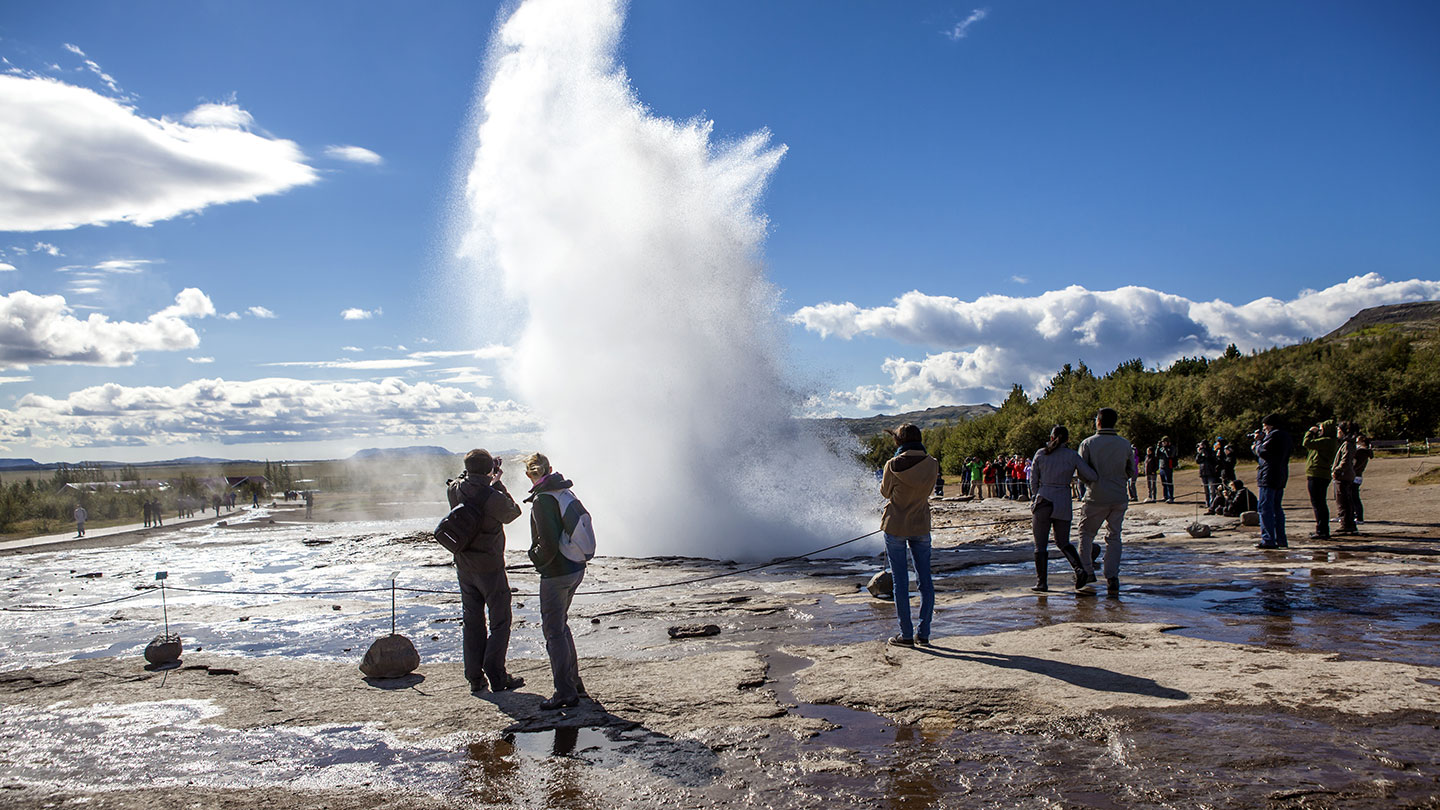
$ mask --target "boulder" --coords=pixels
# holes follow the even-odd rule
[[[1241,514],[1241,524],[1244,526],[1259,526],[1260,524],[1259,516],[1257,511],[1246,511]]]
[[[721,633],[719,625],[708,624],[706,625],[681,625],[671,626],[668,630],[669,636],[674,639],[715,636]]]
[[[157,666],[167,664],[178,660],[182,654],[183,648],[180,636],[160,634],[155,637],[147,646],[144,651],[144,658],[152,665]]]
[[[407,637],[397,634],[393,634],[378,639],[372,644],[365,654],[358,668],[369,678],[388,679],[404,677],[417,669],[420,663],[420,657],[412,642]]]
[[[1197,521],[1186,527],[1186,531],[1194,538],[1209,538],[1212,534],[1212,528],[1208,525]]]
[[[866,586],[867,591],[875,598],[887,600],[894,600],[894,592],[893,579],[890,571],[886,570],[877,573],[870,579]]]

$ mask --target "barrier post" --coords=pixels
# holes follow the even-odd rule
[[[168,607],[166,597],[165,583],[168,578],[168,572],[164,571],[156,572],[155,579],[159,582],[162,595],[162,614],[164,621],[164,631],[166,636],[169,637],[168,620]]]

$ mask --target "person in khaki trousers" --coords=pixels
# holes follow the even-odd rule
[[[884,465],[881,483],[881,494],[886,500],[881,521],[893,583],[893,589],[900,634],[889,639],[890,644],[900,646],[928,645],[935,599],[930,567],[931,549],[931,521],[929,498],[939,472],[939,462],[924,449],[920,428],[907,422],[890,433],[897,443],[896,454]],[[914,560],[921,601],[918,629],[911,624],[907,551]]]

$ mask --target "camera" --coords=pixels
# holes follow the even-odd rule
[[[501,472],[501,468],[503,459],[498,456],[494,458],[494,462],[492,472],[497,474]]]
[[[1258,440],[1260,436],[1260,431],[1256,431],[1245,434],[1246,438],[1252,442]]]

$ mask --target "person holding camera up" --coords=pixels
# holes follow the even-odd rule
[[[1261,530],[1261,540],[1255,548],[1272,549],[1288,547],[1282,501],[1284,489],[1288,481],[1288,464],[1293,442],[1289,434],[1282,427],[1282,417],[1278,414],[1271,414],[1263,419],[1261,429],[1249,435],[1253,442],[1252,449],[1258,460],[1256,483],[1258,490],[1257,506]]]
[[[488,688],[496,692],[519,688],[524,680],[507,672],[505,662],[512,622],[511,593],[505,569],[504,551],[505,543],[504,526],[520,516],[521,510],[503,485],[500,461],[484,449],[474,449],[465,455],[462,475],[447,482],[447,496],[452,509],[463,502],[480,513],[480,531],[465,549],[454,553],[462,601],[464,672],[474,695],[484,693]]]
[[[1347,420],[1339,423],[1338,447],[1332,466],[1332,476],[1335,482],[1335,497],[1340,525],[1337,534],[1349,535],[1358,533],[1356,503],[1358,499],[1355,481],[1357,477],[1357,429],[1353,422]]]
[[[1325,420],[1309,428],[1301,441],[1307,455],[1306,470],[1307,487],[1316,527],[1310,539],[1329,539],[1330,535],[1327,493],[1339,444],[1336,435],[1335,421]]]

